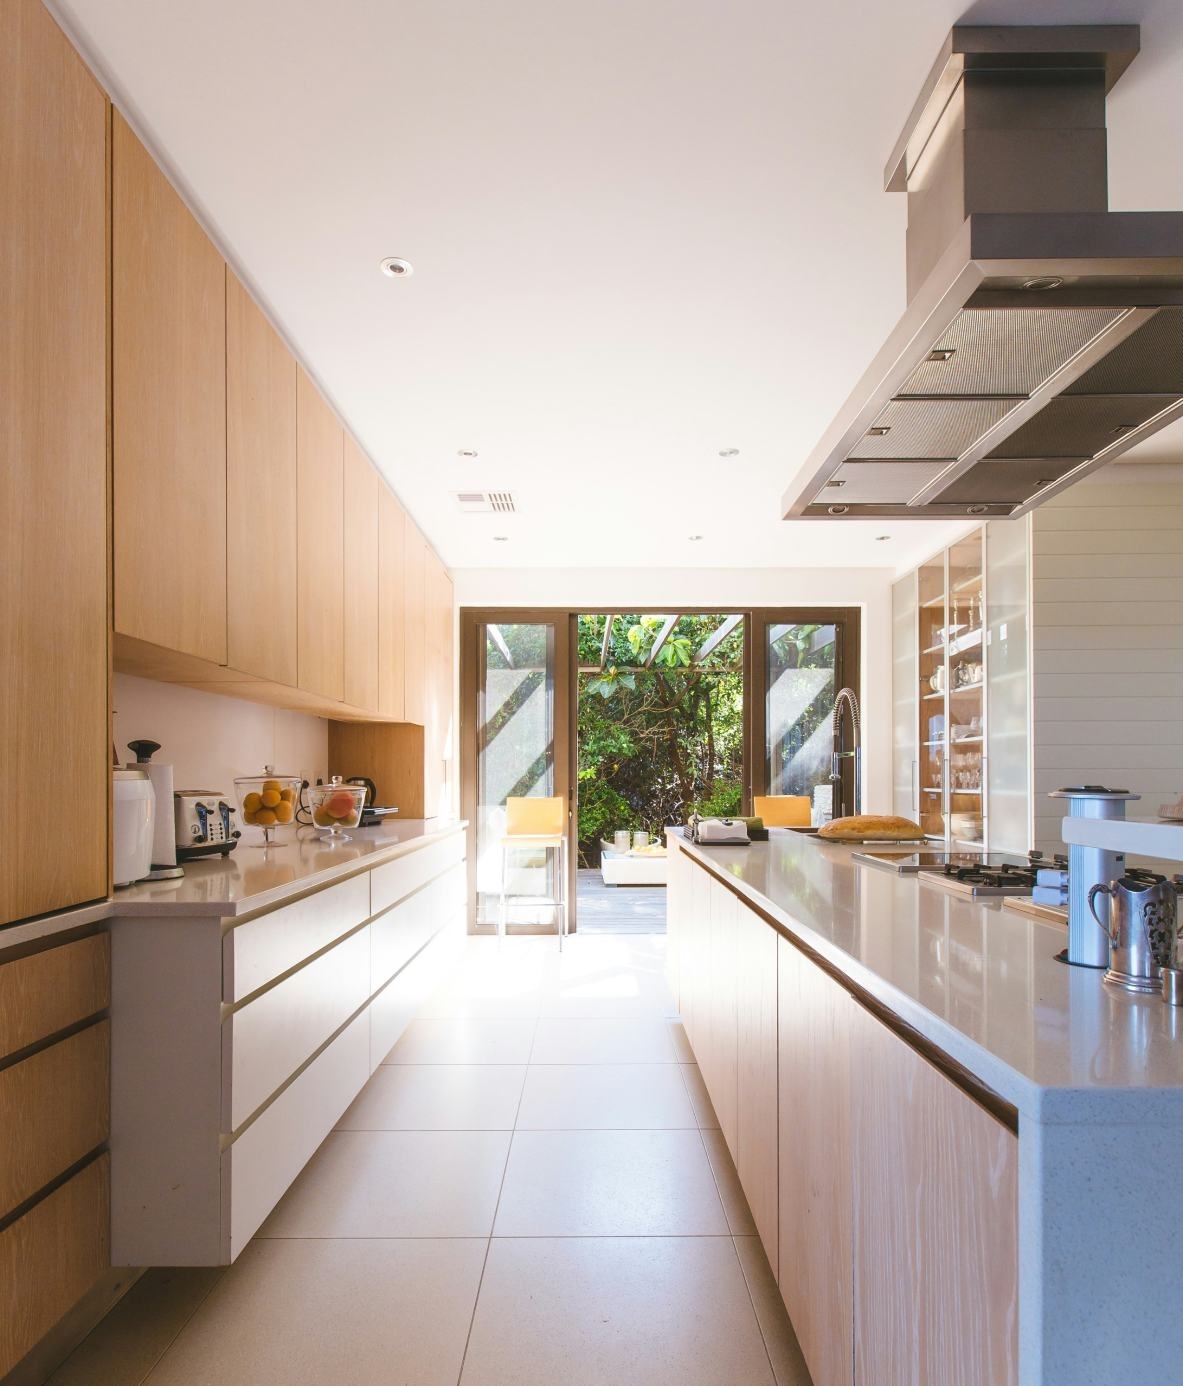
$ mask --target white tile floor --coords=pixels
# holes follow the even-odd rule
[[[638,1386],[808,1386],[809,1380],[706,1094],[661,975],[664,937],[604,935],[572,938],[560,959],[553,939],[471,940],[461,967],[413,1024],[238,1261],[229,1271],[150,1271],[52,1379],[53,1386],[266,1386],[592,1386],[608,1380]]]

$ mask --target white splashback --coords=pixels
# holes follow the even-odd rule
[[[1045,796],[1056,787],[1085,782],[1127,788],[1144,796],[1130,816],[1154,816],[1161,803],[1176,800],[1183,789],[1183,487],[1175,467],[1150,480],[1113,466],[1090,483],[1075,486],[1033,512],[1034,809],[1036,846],[1061,851],[1060,824],[1064,805]]]
[[[155,758],[174,767],[174,788],[215,790],[232,796],[234,776],[260,773],[269,762],[281,773],[298,774],[311,781],[327,776],[327,720],[318,717],[117,673],[113,682],[114,738],[120,760],[134,759],[127,750],[127,739],[149,738],[162,744]]]

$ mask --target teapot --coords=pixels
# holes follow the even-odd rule
[[[1135,993],[1159,994],[1162,989],[1162,968],[1176,966],[1178,902],[1176,885],[1163,877],[1149,872],[1131,871],[1120,879],[1092,886],[1088,895],[1089,911],[1109,936],[1110,960],[1104,982]],[[1110,901],[1107,922],[1098,915],[1094,902],[1099,894],[1109,895]]]

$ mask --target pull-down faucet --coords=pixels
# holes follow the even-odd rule
[[[853,814],[859,814],[861,807],[861,731],[858,699],[853,689],[844,686],[836,695],[832,715],[832,765],[831,769],[832,801],[832,813],[835,818],[845,816],[842,785],[842,760],[853,759]],[[844,705],[849,711],[852,730],[852,740],[850,749],[844,749],[842,738],[842,709]]]

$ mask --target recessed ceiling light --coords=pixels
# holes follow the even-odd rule
[[[1045,291],[1059,288],[1063,283],[1063,278],[1055,276],[1043,276],[1028,279],[1022,282],[1021,286],[1024,290],[1033,291]]]
[[[493,535],[494,542],[508,542],[509,536],[505,535]]]
[[[701,534],[692,534],[688,536],[688,537],[691,542],[696,542],[700,541],[705,537]]]
[[[413,266],[408,260],[398,257],[386,257],[380,263],[380,268],[383,274],[393,278],[410,277],[414,272]]]
[[[849,507],[845,505],[832,505],[827,508],[827,513],[833,516],[838,516],[845,515],[848,511]]]
[[[719,449],[718,456],[722,458],[731,458],[739,455],[739,449],[734,447]]]
[[[457,454],[459,457],[467,459],[474,459],[478,457],[478,451],[474,449],[460,449]]]
[[[988,507],[984,504],[975,504],[967,507],[967,514],[972,515],[979,515],[987,513]]]

